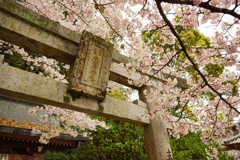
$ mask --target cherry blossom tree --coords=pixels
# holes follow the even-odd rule
[[[146,94],[153,107],[149,114],[139,116],[148,116],[153,117],[157,114],[161,115],[169,130],[169,133],[177,137],[181,134],[185,134],[190,130],[195,131],[200,130],[203,132],[202,139],[205,143],[210,143],[214,140],[221,140],[223,137],[232,135],[231,128],[234,124],[234,120],[239,118],[239,105],[240,101],[238,88],[240,79],[239,74],[240,65],[239,61],[240,29],[239,21],[240,17],[240,2],[237,0],[140,0],[88,0],[84,1],[74,0],[19,0],[20,3],[55,21],[73,30],[78,31],[87,30],[113,43],[116,49],[125,54],[137,60],[138,66],[143,72],[152,74],[161,77],[163,72],[179,77],[187,79],[187,88],[183,90],[174,86],[178,83],[176,79],[168,79],[166,83],[161,86],[153,86]],[[207,30],[215,34],[211,39],[211,45],[206,46],[199,44],[191,44],[188,39],[184,39],[184,34],[193,29],[197,30],[202,26],[208,26]],[[142,33],[155,32],[157,40],[151,45],[146,45],[142,39]],[[142,76],[141,79],[128,80],[135,84],[142,85],[152,79]],[[184,116],[189,110],[195,117],[191,119]],[[208,154],[217,155],[216,150],[212,149]],[[171,109],[176,108],[177,115],[172,114]],[[129,64],[127,66],[131,72],[135,71]],[[231,71],[229,67],[234,68],[236,71]]]

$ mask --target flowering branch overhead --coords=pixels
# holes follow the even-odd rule
[[[206,9],[212,12],[213,13],[219,13],[228,14],[236,18],[240,19],[240,15],[239,13],[235,11],[239,6],[238,0],[235,1],[235,6],[234,8],[230,10],[231,9],[219,8],[221,7],[216,7],[210,4],[211,2],[211,0],[209,0],[206,2],[202,2],[202,0],[158,0],[155,2],[159,3],[164,2],[174,4],[189,5],[193,6],[197,5],[198,7]],[[227,2],[230,3],[232,2]]]
[[[240,111],[239,111],[234,107],[224,98],[222,96],[219,92],[212,87],[212,85],[210,85],[208,81],[199,69],[193,60],[188,53],[186,48],[181,38],[176,31],[171,23],[166,16],[163,11],[163,8],[161,7],[161,3],[158,2],[158,0],[156,0],[156,3],[159,10],[160,15],[162,16],[164,20],[167,24],[172,32],[175,36],[179,42],[182,49],[182,50],[186,56],[189,61],[190,61],[194,68],[198,73],[201,77],[205,83],[206,87],[207,86],[220,97],[221,100],[223,101],[239,114],[240,114]]]

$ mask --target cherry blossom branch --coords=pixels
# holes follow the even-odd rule
[[[38,13],[42,14],[42,15],[47,17],[45,13],[40,10],[39,8],[34,5],[30,3],[25,0],[16,0],[16,1],[21,3],[25,3],[35,8],[36,9]]]
[[[130,24],[137,15],[139,15],[139,14],[145,7],[148,1],[146,0],[145,1],[141,9],[140,9],[136,15],[134,15],[132,19],[129,23],[127,27],[128,29],[130,25]]]
[[[206,9],[212,12],[213,13],[219,13],[228,14],[239,19],[240,19],[240,14],[238,14],[235,10],[239,5],[240,4],[236,4],[234,9],[230,10],[225,8],[220,8],[213,6],[208,3],[211,1],[206,1],[208,2],[201,2],[198,6],[198,7]],[[156,0],[157,3],[163,2],[175,4],[183,4],[187,5],[196,6],[193,2],[192,0]]]
[[[114,2],[108,2],[110,3],[98,4],[100,6],[105,6],[110,5],[116,3]]]
[[[165,28],[167,25],[168,24],[162,25],[164,26],[159,26],[153,23],[155,22],[151,21],[152,23],[156,28],[154,29],[148,30],[150,31],[154,31]]]
[[[150,76],[147,82],[150,81],[151,78],[152,78],[157,74],[169,64],[174,58],[175,57],[181,52],[183,51],[181,50],[179,51],[169,59],[169,61],[162,66],[164,67],[162,67],[156,71],[151,75],[151,77]]]
[[[237,24],[239,20],[234,21],[232,24],[230,24],[226,30],[226,32],[224,34],[229,31],[229,29],[233,27],[235,23],[236,24]],[[229,35],[231,35],[230,32]],[[233,36],[232,35],[232,37],[233,37]]]
[[[172,24],[168,19],[164,13],[161,4],[165,0],[155,0],[160,14],[169,27],[171,31],[177,39],[178,40],[183,52],[194,68],[195,70],[200,76],[205,83],[212,91],[218,95],[220,99],[224,102],[231,108],[235,111],[240,114],[240,111],[239,111],[229,103],[226,99],[222,97],[221,93],[220,93],[217,91],[211,86],[206,78],[201,71],[200,71],[195,63],[188,53],[186,48],[181,38],[177,32],[176,31]]]
[[[86,22],[87,21],[82,18],[84,17],[82,17],[77,13],[75,11],[68,7],[64,4],[63,3],[58,1],[59,4],[63,6],[63,7],[67,9],[73,13],[83,21],[86,25],[90,27],[90,25]]]
[[[215,29],[218,27],[222,20],[224,16],[224,14],[223,14],[216,25]]]
[[[180,113],[180,115],[177,121],[175,122],[179,122],[179,120],[183,117],[183,113],[189,102],[189,100],[188,100],[183,107]]]
[[[127,44],[133,49],[136,50],[136,48],[135,48],[123,38],[123,36],[118,33],[113,27],[108,20],[107,17],[106,18],[103,14],[99,9],[99,12],[104,19],[105,21],[108,25],[114,32],[114,33],[118,34],[116,35],[122,39],[120,40],[122,40]],[[95,1],[97,0],[93,0],[95,4],[95,5],[100,6],[102,5],[100,5]]]
[[[240,3],[238,3],[238,0],[236,0],[235,3],[235,7],[232,9],[235,10],[239,5],[240,7]]]
[[[219,105],[221,99],[219,99],[216,106],[215,110],[215,114],[216,116],[217,114],[217,113]],[[216,125],[218,119],[217,116],[215,118],[215,120],[212,128],[214,129]],[[211,135],[212,135],[213,131],[212,131]],[[211,137],[212,136],[210,136],[210,137]]]

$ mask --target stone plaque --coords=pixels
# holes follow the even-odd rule
[[[112,57],[113,44],[110,43],[86,31],[83,31],[79,46],[78,52],[75,59],[73,66],[71,68],[69,82],[69,90],[73,92],[103,100],[106,92],[105,91],[109,80],[110,68]]]

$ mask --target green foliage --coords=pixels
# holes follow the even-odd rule
[[[198,159],[199,160],[205,160],[207,155],[206,156],[205,148],[207,147],[200,139],[200,134],[198,134],[190,132],[188,135],[182,135],[181,138],[177,139],[170,137],[170,143],[172,148],[174,160],[194,160]]]
[[[70,97],[66,96],[64,96],[64,103],[69,103],[70,101]]]
[[[3,54],[4,56],[5,62],[6,62],[11,66],[22,69],[29,71],[31,71],[29,63],[28,65],[25,60],[24,60],[22,55],[16,52],[12,52],[14,53],[12,55],[7,53],[7,51],[11,49],[13,46],[7,43],[3,43],[1,47],[0,48],[0,54]]]
[[[69,160],[67,159],[76,160],[106,160],[104,159],[111,160],[142,160],[146,159],[144,151],[143,134],[142,127],[127,123],[119,122],[120,121],[107,120],[107,123],[113,126],[107,130],[103,128],[98,127],[97,131],[91,131],[93,139],[88,141],[81,144],[80,148],[74,149],[69,150],[63,153],[61,152],[47,152],[44,156],[44,160],[49,160],[54,157],[56,157],[60,160],[64,159]]]
[[[170,109],[169,110],[173,116],[181,118],[187,118],[193,121],[197,122],[198,120],[195,114],[193,114],[191,108],[195,106],[192,106],[188,104],[187,104],[184,106],[183,106],[178,103],[176,106]]]
[[[187,66],[186,68],[182,68],[182,64],[187,60],[187,58],[184,53],[180,50],[179,46],[179,42],[177,41],[174,43],[165,43],[163,44],[164,41],[168,41],[170,38],[170,36],[165,34],[164,31],[160,30],[155,30],[151,31],[146,31],[142,33],[142,40],[144,43],[144,47],[146,46],[155,51],[152,55],[152,59],[157,59],[162,60],[165,54],[166,54],[173,51],[179,52],[177,56],[171,60],[171,61],[168,65],[172,67],[175,71],[186,71],[186,76],[190,76],[197,81],[198,81],[197,73],[192,65]],[[210,38],[202,34],[197,30],[191,28],[185,29],[181,26],[177,25],[175,29],[178,32],[182,39],[187,50],[188,50],[192,47],[199,48],[203,47],[204,48],[211,48],[212,46],[210,42]],[[205,69],[210,72],[212,72],[209,74],[217,75],[221,74],[221,69],[223,69],[223,67],[219,66],[212,69],[213,70]],[[191,55],[192,59],[198,55],[202,55],[201,50],[197,49],[196,48],[196,52]],[[154,64],[152,64],[153,66],[154,68]],[[207,66],[207,68],[209,67],[211,66]]]
[[[131,89],[123,88],[119,89],[115,88],[109,92],[108,95],[115,98],[126,101],[129,100],[128,96],[131,91]]]
[[[73,154],[69,154],[68,152],[55,152],[47,151],[45,155],[43,156],[44,158],[44,160],[77,160],[77,155]]]
[[[222,84],[225,84],[223,85],[230,84],[233,86],[232,90],[232,94],[235,95],[239,94],[238,93],[238,89],[239,89],[237,85],[238,82],[235,80],[229,80],[227,81],[226,81]]]
[[[132,124],[120,122],[119,121],[107,120],[107,123],[111,125],[112,126],[111,128],[107,130],[99,127],[97,131],[93,132],[92,133],[92,137],[93,139],[82,144],[79,152],[82,152],[80,153],[84,158],[85,159],[94,159],[98,160],[102,159],[115,160],[138,160],[145,159],[144,149],[143,148],[144,146],[143,141],[142,128],[138,126]]]
[[[200,138],[201,137],[201,133],[200,132],[196,133],[192,132],[188,132],[190,133],[186,135],[180,135],[182,136],[178,139],[171,137],[170,138],[170,143],[172,148],[173,156],[174,160],[206,160],[207,155],[205,151],[205,149],[210,147],[210,146],[203,143]],[[228,156],[222,151],[221,150],[217,143],[213,143],[215,144],[211,144],[211,146],[218,148],[219,154],[218,153],[218,158],[221,160],[234,160],[233,158]]]
[[[190,28],[189,29],[180,31],[180,34],[185,44],[185,46],[201,46],[205,48],[209,48],[211,47],[210,38],[205,36],[205,35],[202,34],[197,30]]]
[[[95,116],[92,116],[92,118],[96,118],[100,120],[104,120],[111,128],[107,130],[98,126],[97,131],[91,131],[91,136],[92,140],[90,141],[84,142],[81,146],[80,150],[78,151],[82,159],[97,160],[107,159],[110,160],[138,160],[145,159],[144,147],[143,140],[143,134],[142,127],[135,125],[118,121],[117,121]],[[119,89],[114,89],[109,92],[108,95],[122,100],[128,100],[128,97],[130,90],[125,88]]]
[[[99,127],[98,130],[93,133],[93,139],[88,141],[81,144],[80,148],[72,149],[65,152],[47,152],[44,156],[44,160],[100,160],[142,160],[146,160],[145,154],[143,148],[144,148],[143,135],[142,127],[126,123],[109,120],[106,120],[113,126],[111,129],[107,130]],[[227,156],[220,148],[217,143],[214,143],[209,146],[203,143],[200,138],[201,134],[199,133],[190,132],[190,133],[186,135],[182,135],[179,139],[174,138],[170,135],[170,143],[172,148],[173,156],[173,160],[206,160],[207,155],[205,149],[210,147],[210,146],[218,148],[218,158],[221,160],[234,160],[234,158]]]
[[[205,65],[205,72],[206,70],[208,74],[213,76],[214,77],[218,78],[216,77],[218,77],[223,73],[224,67],[223,65],[209,63]]]

